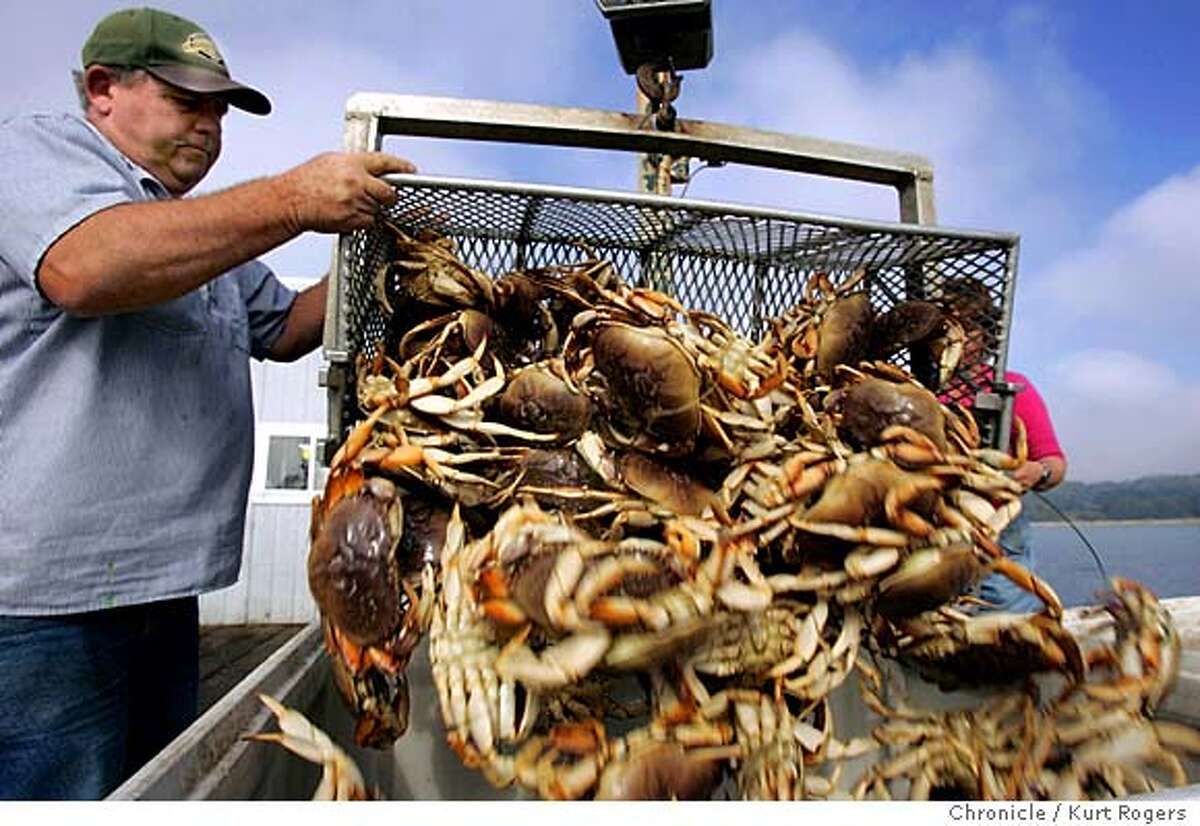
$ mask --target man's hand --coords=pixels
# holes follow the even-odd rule
[[[347,232],[372,226],[381,207],[392,204],[396,197],[394,188],[377,176],[395,173],[411,173],[416,171],[415,165],[406,160],[383,152],[341,153],[324,153],[280,175],[277,180],[287,209],[292,231],[296,234],[308,230],[329,233]]]

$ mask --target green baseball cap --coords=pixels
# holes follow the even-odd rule
[[[137,8],[115,12],[101,20],[82,48],[81,57],[84,68],[96,64],[118,67],[143,69],[169,84],[197,93],[218,95],[232,105],[254,114],[265,115],[271,111],[271,102],[262,93],[233,79],[213,39],[197,24],[171,13],[149,8]]]

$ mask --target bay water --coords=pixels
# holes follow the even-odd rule
[[[1095,549],[1110,576],[1122,576],[1134,579],[1149,587],[1160,598],[1200,595],[1200,520],[1172,520],[1163,521],[1084,522],[1075,524]],[[1097,592],[1106,585],[1094,558],[1078,535],[1064,522],[1033,524],[1032,536],[1037,572],[1050,583],[1066,606],[1095,604]]]

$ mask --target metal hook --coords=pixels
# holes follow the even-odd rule
[[[677,99],[681,89],[682,78],[674,69],[669,60],[667,66],[657,63],[644,63],[637,69],[636,76],[638,88],[650,102],[655,116],[655,127],[660,131],[674,131],[676,119],[676,112],[671,102]]]

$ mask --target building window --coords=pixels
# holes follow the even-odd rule
[[[320,427],[290,423],[270,424],[259,424],[251,497],[256,501],[280,503],[302,503],[310,501],[313,494],[323,491],[328,472],[324,455],[325,435]]]
[[[312,454],[311,438],[294,436],[271,436],[269,442],[266,473],[264,487],[268,490],[308,490],[310,483],[310,469]]]

